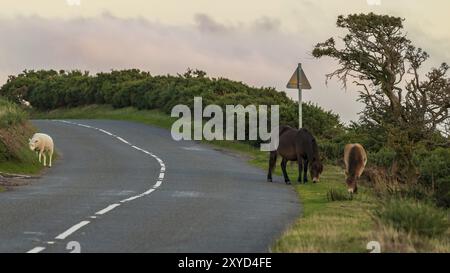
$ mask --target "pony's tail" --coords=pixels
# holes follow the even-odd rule
[[[349,164],[348,171],[348,177],[352,179],[356,176],[356,173],[358,165],[358,151],[357,147],[352,147],[349,153],[348,164]]]
[[[271,151],[270,153],[269,164],[269,168],[270,172],[273,172],[274,168],[276,164],[277,158],[277,151]]]

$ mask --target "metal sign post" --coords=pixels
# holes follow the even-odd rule
[[[303,70],[302,71],[302,67],[301,63],[298,63],[298,66],[296,70],[291,77],[286,87],[289,88],[294,89],[298,89],[298,106],[299,124],[299,128],[303,128],[302,119],[302,89],[311,89],[311,86]]]
[[[299,125],[299,129],[303,128],[302,127],[302,87],[301,80],[298,80],[298,107]],[[297,79],[300,79],[301,77],[302,68],[301,63],[298,64],[297,73]]]

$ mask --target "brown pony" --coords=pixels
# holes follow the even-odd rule
[[[279,145],[276,151],[270,151],[268,176],[267,178],[269,182],[272,182],[272,172],[276,162],[278,153],[282,157],[281,166],[286,185],[291,183],[286,171],[287,161],[297,161],[299,174],[298,178],[298,182],[301,182],[301,174],[303,169],[303,182],[307,183],[307,175],[308,165],[310,162],[310,171],[312,179],[314,183],[318,181],[320,175],[323,170],[323,166],[320,160],[318,147],[315,139],[309,131],[305,129],[298,130],[288,126],[281,126],[279,134]]]
[[[360,177],[364,170],[365,166],[367,162],[367,155],[365,150],[361,144],[347,144],[344,149],[344,153],[345,173],[347,177],[346,181],[348,188],[348,193],[357,193],[357,182],[356,180]]]

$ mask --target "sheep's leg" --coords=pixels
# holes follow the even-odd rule
[[[40,150],[39,153],[39,163],[41,163],[42,152]]]
[[[52,167],[52,161],[53,151],[50,151],[49,160],[49,167]]]
[[[43,153],[43,157],[44,163],[43,163],[45,167],[46,165],[46,155],[47,154]]]

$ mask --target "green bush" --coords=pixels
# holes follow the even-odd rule
[[[280,124],[298,127],[298,104],[286,96],[285,92],[279,92],[273,88],[258,88],[249,86],[243,83],[221,78],[210,78],[202,71],[189,71],[183,75],[173,76],[153,76],[149,73],[134,69],[90,75],[86,72],[74,71],[59,71],[52,70],[26,71],[16,76],[9,76],[7,83],[0,88],[0,95],[16,101],[19,96],[29,101],[33,107],[39,110],[50,110],[62,107],[70,107],[94,104],[109,104],[116,108],[120,108],[132,106],[141,109],[160,109],[169,114],[176,104],[184,104],[192,107],[195,96],[201,96],[204,104],[216,104],[223,107],[228,104],[257,105],[280,105]],[[303,104],[304,117],[304,126],[319,138],[329,139],[343,131],[343,127],[339,120],[339,116],[314,104],[307,103]]]
[[[407,232],[430,237],[434,237],[442,235],[449,229],[449,223],[448,214],[444,211],[437,208],[429,204],[409,199],[390,198],[379,208],[375,210],[375,216],[382,222],[393,227],[398,230],[403,230]]]
[[[423,149],[416,153],[415,160],[420,172],[419,182],[428,188],[431,188],[435,192],[434,197],[436,199],[436,203],[440,206],[446,207],[450,207],[450,148],[438,148],[430,151]]]
[[[436,204],[441,207],[449,208],[450,206],[450,176],[445,176],[447,177],[437,179],[436,182],[436,188],[435,193],[434,195],[436,200]]]
[[[420,179],[421,181],[430,185],[438,179],[448,177],[450,176],[450,148],[438,148],[431,151],[422,151],[418,153],[415,158],[416,163],[419,167],[420,171]]]
[[[318,141],[319,149],[321,153],[324,160],[333,164],[335,164],[340,161],[343,157],[344,145],[335,141],[335,140],[322,139]]]
[[[0,98],[0,128],[2,128],[21,123],[26,119],[26,113],[20,107],[15,104],[8,101]]]
[[[369,160],[369,164],[380,167],[385,167],[383,168],[389,169],[392,165],[394,161],[395,155],[396,155],[394,151],[386,147],[382,147],[379,151],[375,152],[369,152],[369,156],[368,154]]]

